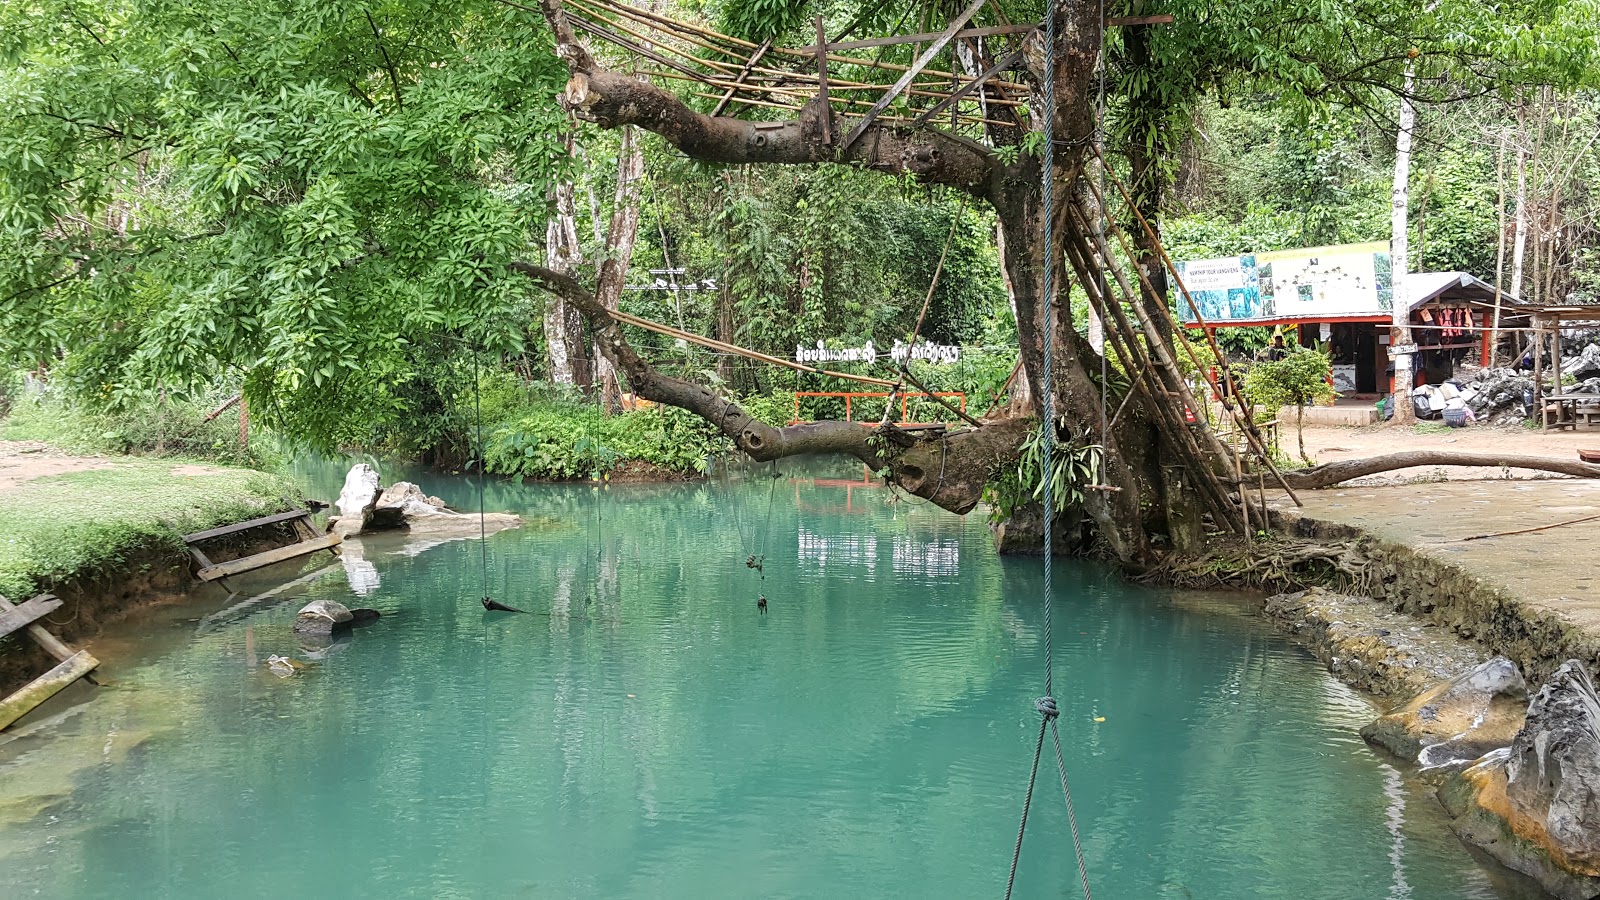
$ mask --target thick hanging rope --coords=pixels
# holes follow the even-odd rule
[[[1053,695],[1053,462],[1056,422],[1053,382],[1056,286],[1055,281],[1056,254],[1054,236],[1054,140],[1044,141],[1042,167],[1043,240],[1045,264],[1043,274],[1043,368],[1041,379],[1043,422],[1042,460],[1043,468],[1043,534],[1044,550],[1043,577],[1044,599],[1044,695],[1035,701],[1035,710],[1041,714],[1041,724],[1005,894],[1007,900],[1011,897],[1025,833],[1046,727],[1051,731],[1065,801],[1076,859],[1085,900],[1092,900],[1057,725],[1059,709]],[[1054,1],[1048,0],[1045,12],[1046,57],[1043,80],[1045,127],[1053,130],[1055,105],[1054,59],[1056,36]]]

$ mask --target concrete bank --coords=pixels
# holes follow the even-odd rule
[[[1278,524],[1289,534],[1317,540],[1364,540],[1366,555],[1377,563],[1377,580],[1369,593],[1397,610],[1442,627],[1516,662],[1531,682],[1539,683],[1568,659],[1578,659],[1593,671],[1600,671],[1600,519],[1577,521],[1600,515],[1600,482],[1574,479],[1447,482],[1334,489],[1301,493],[1305,508],[1297,509],[1285,499],[1274,503]]]

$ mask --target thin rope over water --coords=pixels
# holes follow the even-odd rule
[[[1053,384],[1056,285],[1055,280],[1056,255],[1054,235],[1054,140],[1046,140],[1042,154],[1042,190],[1044,263],[1043,280],[1043,369],[1041,373],[1043,494],[1044,684],[1045,695],[1036,700],[1035,709],[1041,714],[1041,724],[1005,894],[1007,900],[1012,896],[1046,729],[1052,736],[1084,899],[1092,900],[1057,724],[1059,709],[1053,695],[1053,522],[1054,516],[1052,482],[1056,419]],[[1054,0],[1047,0],[1044,27],[1046,54],[1043,81],[1043,102],[1046,129],[1054,128],[1056,23]]]
[[[482,430],[481,396],[478,348],[473,348],[472,356],[473,362],[474,390],[476,462],[480,521],[480,593],[486,601],[489,597],[487,586],[486,514],[485,509],[485,480],[486,476]]]

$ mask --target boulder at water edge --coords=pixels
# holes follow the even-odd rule
[[[439,498],[426,496],[417,485],[407,482],[397,482],[384,491],[378,501],[368,529],[403,528],[412,534],[445,537],[475,537],[482,533],[491,534],[523,524],[519,516],[507,513],[486,513],[481,517],[475,513],[459,513],[449,510]]]
[[[1452,827],[1463,840],[1478,846],[1508,866],[1532,876],[1554,895],[1565,900],[1591,900],[1600,896],[1600,702],[1586,668],[1570,659],[1551,676],[1529,704],[1525,723],[1509,748],[1491,753],[1446,783],[1438,795],[1453,819]]]
[[[377,471],[367,464],[357,464],[348,473],[336,505],[339,512],[338,516],[329,518],[329,529],[343,537],[349,537],[360,533],[370,520],[381,493],[381,482]]]
[[[1496,657],[1454,678],[1433,686],[1399,708],[1362,728],[1362,737],[1399,757],[1428,768],[1463,767],[1493,750],[1510,746],[1523,724],[1528,700],[1527,685],[1514,663],[1503,657]]]
[[[377,610],[364,608],[352,610],[335,601],[323,599],[312,601],[297,613],[294,629],[295,633],[303,635],[331,635],[337,630],[347,629],[353,626],[367,624],[381,616]]]

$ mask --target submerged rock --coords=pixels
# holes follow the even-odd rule
[[[348,473],[336,505],[339,511],[338,516],[329,518],[329,529],[344,538],[361,533],[371,519],[381,493],[381,482],[378,472],[366,464],[356,464]]]
[[[1562,900],[1592,900],[1600,895],[1600,702],[1586,668],[1570,659],[1550,677],[1528,708],[1525,724],[1509,748],[1488,754],[1440,788],[1439,798],[1453,818],[1452,827],[1463,840],[1480,847],[1505,865],[1532,876]]]
[[[1424,691],[1403,706],[1362,728],[1362,737],[1401,758],[1428,768],[1463,767],[1493,750],[1509,746],[1523,724],[1528,698],[1526,683],[1513,661],[1498,656],[1467,672]]]
[[[370,623],[381,616],[376,609],[362,608],[352,610],[335,601],[323,599],[309,603],[298,612],[293,630],[300,635],[330,635],[336,631]]]
[[[1482,652],[1445,629],[1439,628],[1370,598],[1351,596],[1315,587],[1302,591],[1276,595],[1267,600],[1263,611],[1292,637],[1319,657],[1336,677],[1350,685],[1395,701],[1416,696],[1442,681],[1448,681],[1477,667],[1483,660]]]

